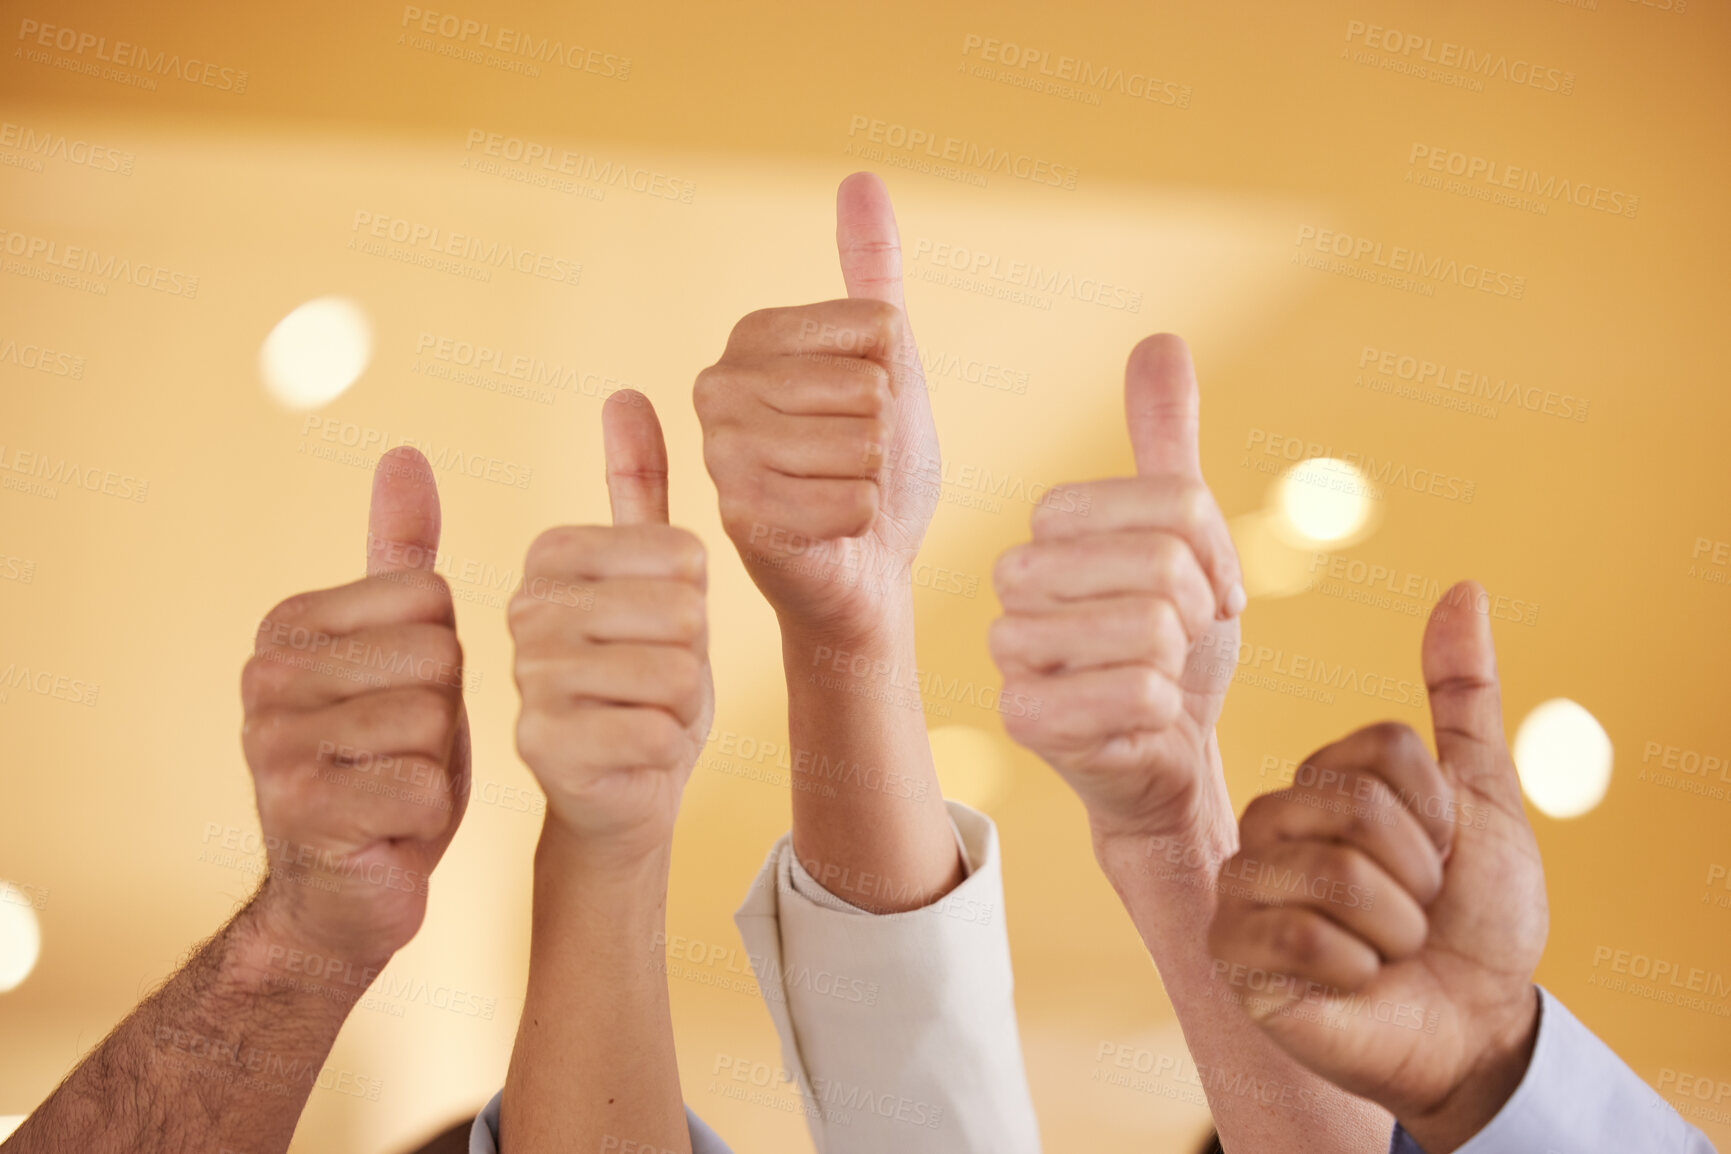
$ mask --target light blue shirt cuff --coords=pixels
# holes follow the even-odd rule
[[[470,1154],[499,1154],[498,1139],[499,1116],[503,1091],[492,1098],[473,1124],[470,1136]],[[732,1154],[725,1142],[687,1107],[686,1112],[689,1129],[692,1154]],[[656,1154],[648,1148],[640,1148],[641,1154]]]
[[[1531,1062],[1515,1093],[1485,1128],[1457,1150],[1456,1154],[1545,1154],[1548,1150],[1573,1154],[1714,1154],[1714,1147],[1542,986],[1538,1033]],[[1397,1123],[1389,1154],[1426,1154]]]

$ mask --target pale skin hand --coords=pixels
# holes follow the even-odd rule
[[[548,796],[547,816],[537,851],[529,985],[501,1107],[501,1148],[512,1152],[629,1149],[688,1151],[662,949],[672,836],[681,794],[709,730],[714,703],[707,654],[704,549],[695,535],[668,525],[667,458],[659,423],[646,397],[626,390],[610,397],[602,413],[613,526],[550,529],[530,547],[522,587],[509,608],[522,708],[518,726],[518,750]]]
[[[1250,1025],[1213,977],[1204,938],[1215,911],[1215,874],[1236,847],[1236,831],[1214,730],[1236,662],[1244,597],[1235,549],[1202,475],[1199,451],[1199,392],[1187,348],[1173,335],[1145,339],[1131,353],[1126,370],[1126,415],[1138,476],[1067,486],[1034,513],[1032,542],[1007,550],[993,573],[1004,614],[992,627],[989,642],[1009,699],[1039,702],[1040,710],[1005,716],[1008,733],[1050,763],[1076,791],[1088,812],[1097,859],[1127,908],[1160,972],[1204,1081],[1226,1150],[1386,1152],[1390,1123],[1385,1112],[1345,1094],[1296,1063]],[[1220,1091],[1251,1077],[1299,1108],[1264,1107],[1254,1096]]]
[[[446,849],[466,806],[469,783],[469,733],[461,698],[462,662],[449,590],[433,570],[441,517],[431,469],[418,453],[405,447],[384,455],[376,471],[369,525],[367,579],[288,599],[261,623],[242,681],[244,749],[255,783],[261,826],[270,859],[267,879],[246,907],[98,1047],[4,1145],[6,1153],[68,1151],[286,1150],[304,1104],[347,1013],[392,955],[416,933],[425,915],[428,874]],[[417,783],[413,799],[362,788],[377,774]]]
[[[720,361],[700,374],[693,395],[704,432],[705,459],[718,491],[723,523],[753,579],[778,614],[789,694],[790,744],[794,752],[793,845],[796,856],[827,890],[874,913],[929,905],[960,883],[964,871],[938,787],[917,693],[903,690],[915,668],[911,572],[939,493],[939,450],[923,375],[904,309],[898,231],[887,193],[877,177],[862,172],[844,180],[837,195],[837,248],[848,299],[752,313],[737,324]],[[860,665],[899,673],[862,684],[833,666],[858,658]],[[863,771],[825,776],[811,767],[843,764]]]
[[[1223,899],[1210,941],[1222,965],[1280,977],[1279,989],[1247,998],[1245,1007],[1274,1041],[1308,1068],[1390,1110],[1429,1154],[1449,1154],[1488,1124],[1522,1081],[1536,1039],[1538,1000],[1532,981],[1549,927],[1542,864],[1522,803],[1519,781],[1503,736],[1499,687],[1488,617],[1476,610],[1484,591],[1470,582],[1454,586],[1434,609],[1423,640],[1422,664],[1434,723],[1437,758],[1408,727],[1387,724],[1362,730],[1310,757],[1292,788],[1259,798],[1244,815],[1242,852],[1222,872]],[[1320,898],[1271,883],[1291,864],[1375,898],[1368,903],[1331,884]]]

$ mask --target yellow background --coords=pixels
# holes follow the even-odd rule
[[[541,528],[605,517],[596,392],[566,389],[551,406],[429,375],[415,353],[423,333],[498,347],[649,393],[671,438],[674,516],[709,541],[719,733],[785,740],[774,622],[720,531],[688,389],[745,311],[841,295],[832,242],[834,183],[859,166],[886,176],[909,251],[923,239],[1112,283],[1139,294],[1134,313],[1049,293],[1042,308],[910,276],[909,312],[926,353],[995,365],[1027,381],[1022,395],[933,372],[935,413],[950,478],[923,559],[978,580],[975,596],[919,590],[921,667],[967,687],[997,684],[985,648],[992,558],[1026,533],[1028,487],[1129,471],[1120,367],[1137,337],[1168,329],[1190,340],[1204,391],[1204,467],[1225,511],[1242,519],[1269,499],[1267,434],[1473,483],[1470,503],[1389,485],[1374,534],[1343,555],[1443,584],[1467,575],[1537,611],[1532,622],[1496,622],[1509,725],[1551,696],[1580,700],[1610,731],[1618,761],[1606,802],[1569,823],[1533,815],[1547,866],[1554,926],[1539,977],[1653,1084],[1668,1070],[1731,1082],[1731,997],[1688,1009],[1597,985],[1606,947],[1731,976],[1731,893],[1708,870],[1731,863],[1731,779],[1695,775],[1707,796],[1641,777],[1648,745],[1731,755],[1731,587],[1696,545],[1731,540],[1724,349],[1731,23],[1721,4],[1535,0],[1320,3],[567,5],[470,1],[445,11],[630,58],[627,80],[544,65],[537,77],[435,53],[405,39],[403,6],[178,4],[14,4],[0,35],[0,121],[132,153],[128,174],[0,149],[0,227],[198,276],[194,299],[112,282],[104,295],[45,283],[8,265],[0,281],[0,338],[82,357],[80,380],[0,362],[0,445],[149,480],[143,503],[62,486],[54,497],[0,490],[0,557],[29,563],[30,579],[0,578],[0,662],[100,684],[91,708],[12,688],[1,706],[0,876],[36,894],[45,943],[37,972],[0,1001],[0,1114],[23,1113],[250,891],[251,875],[212,858],[211,830],[256,825],[240,746],[237,678],[257,619],[283,596],[360,574],[369,472],[306,454],[305,417],[276,407],[259,385],[258,345],[304,299],[336,292],[360,301],[375,322],[375,358],[359,384],[316,415],[533,469],[527,488],[444,476],[445,550],[453,564],[509,575]],[[1003,740],[995,715],[963,700],[932,721],[999,733],[1005,787],[997,794],[1024,1048],[1049,1150],[1189,1150],[1207,1125],[1193,1088],[1168,1077],[1153,1094],[1094,1081],[1102,1043],[1181,1054],[1172,1014],[1132,928],[1090,858],[1080,807],[1051,772]],[[315,1091],[296,1149],[392,1151],[478,1107],[501,1082],[523,987],[533,816],[476,800],[433,883],[430,919],[389,975],[488,999],[492,1019],[441,1011],[412,996],[352,1014],[330,1063],[381,1081],[379,1102]],[[745,967],[729,915],[787,816],[785,787],[724,772],[707,756],[684,799],[669,909],[669,933],[735,951],[672,985],[686,1098],[741,1152],[810,1149],[788,1092],[765,1107],[710,1092],[717,1058],[778,1063],[774,1034],[754,993],[719,987]],[[1276,785],[1270,766],[1385,715],[1423,726],[1424,710],[1351,693],[1305,701],[1273,679],[1234,687],[1221,735],[1235,801]],[[1246,642],[1416,682],[1420,617],[1319,590],[1253,601]],[[503,589],[457,582],[480,788],[534,789],[515,755]],[[484,283],[350,250],[356,212],[390,215],[582,262],[576,287],[500,271]],[[1436,282],[1427,296],[1306,266],[1308,227],[1421,250],[1525,278],[1521,300]],[[1542,214],[1422,185],[1415,144],[1481,157],[1640,198],[1633,218],[1553,200]],[[1480,415],[1368,387],[1367,345],[1588,401],[1584,422],[1501,403]],[[614,187],[544,188],[474,167],[473,131],[532,140],[692,182],[689,205]],[[163,76],[153,90],[71,70],[18,36],[29,19],[247,72],[242,94]],[[972,35],[1183,85],[1187,108],[1108,91],[1087,102],[975,75]],[[963,165],[961,181],[851,153],[860,116],[1074,168],[1069,190]],[[1572,75],[1568,94],[1493,77],[1475,89],[1380,67],[1354,21]],[[1723,1146],[1731,1128],[1675,1098]]]

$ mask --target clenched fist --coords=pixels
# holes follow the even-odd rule
[[[1039,710],[1005,717],[1010,736],[1046,759],[1076,789],[1088,811],[1097,840],[1120,836],[1189,839],[1230,826],[1230,816],[1213,730],[1235,664],[1243,597],[1237,557],[1220,512],[1202,478],[1198,446],[1199,394],[1187,348],[1177,337],[1161,334],[1138,344],[1126,368],[1126,411],[1139,475],[1073,486],[1033,512],[1031,542],[1008,550],[995,566],[994,581],[1005,614],[990,627],[990,650],[1003,675],[1005,696],[1040,702]]]
[[[543,533],[529,548],[522,587],[508,609],[516,649],[515,674],[523,702],[516,733],[519,752],[547,794],[549,818],[588,847],[629,859],[649,856],[669,844],[683,788],[707,735],[714,709],[707,653],[705,549],[693,534],[668,524],[667,457],[658,420],[646,397],[628,389],[610,396],[603,410],[605,455],[614,525],[560,527]]]
[[[1261,1028],[1298,1061],[1339,1086],[1384,1105],[1431,1154],[1454,1150],[1490,1121],[1519,1084],[1530,1058],[1539,1008],[1532,978],[1547,938],[1548,914],[1541,863],[1503,732],[1495,656],[1480,587],[1466,582],[1451,589],[1433,611],[1423,640],[1422,663],[1434,724],[1437,755],[1410,728],[1390,723],[1363,729],[1305,759],[1291,788],[1257,798],[1243,815],[1241,850],[1221,870],[1219,908],[1210,938],[1220,980],[1238,991]]]
[[[722,521],[753,579],[785,624],[847,636],[872,632],[909,597],[911,567],[940,494],[938,445],[920,362],[903,307],[899,239],[888,194],[874,175],[849,176],[837,194],[837,242],[848,298],[800,307],[768,309],[750,314],[735,326],[721,359],[698,376],[693,397],[704,432],[705,461],[718,489]]]
[[[341,587],[293,596],[273,609],[257,630],[254,654],[242,673],[243,747],[254,777],[260,820],[271,862],[254,908],[275,938],[368,968],[384,964],[422,925],[429,873],[444,853],[466,807],[470,778],[469,732],[462,697],[463,661],[449,588],[433,569],[440,533],[440,506],[431,468],[416,450],[401,447],[384,455],[377,467],[370,507],[367,578]]]

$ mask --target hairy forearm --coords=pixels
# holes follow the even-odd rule
[[[821,885],[849,903],[879,913],[906,911],[931,904],[961,882],[965,873],[933,765],[917,679],[910,593],[890,608],[877,628],[847,636],[808,630],[783,621],[783,649],[788,689],[793,793],[792,843],[797,858]]]
[[[1141,935],[1175,1009],[1227,1154],[1387,1154],[1393,1118],[1373,1102],[1348,1094],[1294,1062],[1240,1008],[1248,977],[1219,972],[1206,946],[1214,915],[1219,866],[1236,851],[1237,832],[1216,762],[1212,788],[1219,794],[1204,810],[1215,815],[1207,829],[1095,840],[1096,855]]]
[[[256,899],[207,942],[173,978],[147,999],[82,1062],[1,1148],[7,1154],[55,1154],[72,1149],[92,1154],[231,1149],[263,1154],[286,1151],[302,1110],[348,1011],[379,970],[372,965],[309,966],[297,948],[275,931]]]
[[[689,1152],[689,1136],[680,1091],[664,962],[665,903],[670,859],[664,852],[646,861],[617,862],[589,850],[552,822],[544,830],[535,861],[531,957],[526,1001],[510,1063],[500,1115],[500,1148],[510,1154],[617,1148]]]

